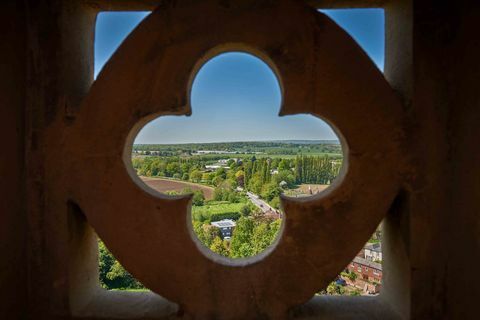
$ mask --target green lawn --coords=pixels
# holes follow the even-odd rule
[[[297,155],[274,154],[273,154],[258,154],[254,156],[257,158],[266,158],[264,157],[273,158],[277,158],[292,159],[297,157]],[[340,159],[344,156],[342,154],[334,153],[317,153],[311,152],[313,153],[302,153],[302,155],[307,156],[317,156],[322,157],[327,156],[334,159]]]
[[[197,212],[205,212],[209,214],[209,215],[230,212],[239,212],[241,208],[246,204],[244,203],[229,203],[224,201],[220,201],[216,202],[212,201],[207,203],[203,206],[193,206],[192,208],[192,212],[193,214]]]
[[[273,158],[281,158],[290,159],[295,158],[298,154],[269,154],[267,151],[266,153],[252,154],[238,153],[240,154],[226,154],[228,153],[222,154],[223,153],[217,154],[211,154],[201,155],[202,159],[207,159],[211,158],[212,163],[216,162],[218,158],[227,158],[225,159],[234,158],[251,158],[253,155],[257,158],[266,158],[264,157]],[[301,152],[301,154],[307,156],[318,156],[322,157],[327,156],[331,158],[338,159],[342,158],[344,156],[340,153],[326,153],[314,151]],[[198,155],[194,157],[199,157]]]

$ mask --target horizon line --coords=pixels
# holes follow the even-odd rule
[[[257,142],[297,142],[295,141],[321,142],[326,141],[331,142],[329,141],[336,142],[340,142],[340,140],[338,139],[279,139],[276,139],[272,140],[244,140],[226,141],[222,141],[200,142],[189,142],[167,143],[133,143],[133,145],[174,145],[197,144],[208,144],[229,143],[234,143]]]

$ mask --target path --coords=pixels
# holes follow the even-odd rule
[[[247,193],[246,193],[248,197],[254,205],[255,205],[262,210],[263,213],[266,213],[270,211],[276,212],[276,210],[268,204],[268,203],[261,199],[255,194],[247,191]]]

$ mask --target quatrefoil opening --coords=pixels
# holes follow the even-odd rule
[[[263,60],[245,52],[227,52],[212,57],[199,69],[190,88],[192,116],[157,117],[140,130],[133,143],[131,166],[144,184],[140,186],[163,195],[177,196],[184,194],[192,194],[191,215],[187,219],[200,250],[208,257],[226,264],[232,263],[229,259],[250,258],[266,250],[266,254],[272,251],[282,230],[283,211],[280,200],[281,195],[304,200],[328,189],[342,168],[342,150],[338,138],[327,123],[311,115],[295,115],[278,117],[282,99],[279,78]]]
[[[145,19],[125,41],[104,68],[81,107],[74,124],[65,130],[66,145],[64,150],[72,178],[71,197],[84,211],[90,223],[125,268],[150,289],[181,306],[186,313],[206,318],[215,316],[224,319],[255,318],[260,312],[272,318],[280,318],[292,307],[306,301],[335,277],[360,249],[385,215],[403,182],[405,155],[401,122],[402,108],[393,91],[378,70],[350,36],[327,17],[297,0],[230,2],[207,0],[167,2]],[[231,50],[248,51],[271,63],[282,80],[283,102],[280,115],[310,114],[327,119],[342,133],[348,157],[345,174],[335,187],[320,196],[307,201],[282,199],[286,215],[282,237],[272,252],[252,263],[224,264],[207,258],[193,241],[186,222],[191,198],[171,199],[148,193],[131,179],[136,174],[127,172],[131,150],[125,149],[126,141],[132,141],[140,128],[156,116],[190,114],[189,91],[196,70],[213,54]],[[88,170],[82,170],[87,162],[91,164]]]

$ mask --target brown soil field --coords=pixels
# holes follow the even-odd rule
[[[177,191],[179,192],[186,188],[189,188],[193,190],[202,190],[204,194],[206,200],[209,200],[213,198],[214,188],[198,184],[187,182],[160,178],[140,177],[144,183],[151,188],[159,192],[163,193],[167,191]]]
[[[313,184],[303,184],[298,187],[298,188],[291,190],[287,190],[285,194],[289,196],[298,197],[300,197],[312,195],[319,193],[323,191],[327,188],[329,187],[329,185]],[[310,186],[310,191],[309,189]]]
[[[309,187],[313,195],[314,194],[318,193],[326,189],[330,185],[312,184],[301,184],[298,189],[294,189],[297,190],[304,194],[310,194]]]

